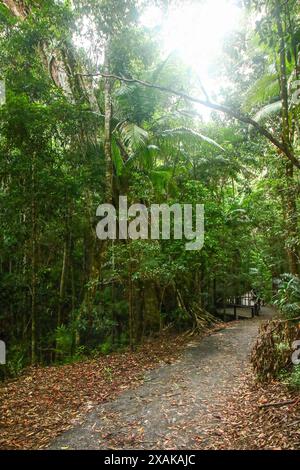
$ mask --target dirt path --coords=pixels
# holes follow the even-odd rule
[[[230,324],[227,328],[200,340],[192,340],[178,361],[170,365],[165,365],[146,374],[144,383],[136,389],[127,391],[115,400],[93,408],[82,423],[58,437],[50,448],[55,449],[177,449],[209,448],[212,434],[219,434],[220,411],[232,388],[238,385],[242,373],[248,361],[249,352],[261,321],[271,317],[273,311],[267,307],[263,307],[261,316],[252,320],[244,320]]]

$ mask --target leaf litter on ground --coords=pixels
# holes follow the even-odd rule
[[[125,390],[136,386],[143,380],[143,376],[146,371],[159,366],[162,362],[169,363],[175,361],[188,340],[185,335],[176,336],[169,334],[146,342],[134,352],[115,353],[76,363],[66,365],[43,367],[30,367],[18,378],[4,383],[0,388],[0,449],[36,449],[45,448],[57,435],[73,426],[94,406],[113,399]]]

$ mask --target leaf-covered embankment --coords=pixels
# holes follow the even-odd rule
[[[0,449],[35,449],[43,447],[61,432],[71,426],[82,413],[87,412],[91,404],[99,404],[112,399],[126,389],[137,385],[142,379],[145,371],[158,366],[160,362],[169,362],[175,359],[187,341],[187,336],[172,336],[168,335],[144,344],[135,352],[114,353],[108,356],[100,356],[95,359],[63,366],[41,367],[31,367],[20,377],[3,385],[0,389],[0,410],[1,422]]]

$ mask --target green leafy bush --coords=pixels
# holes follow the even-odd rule
[[[290,375],[288,381],[289,385],[293,388],[295,388],[300,389],[300,366],[295,366]]]
[[[284,274],[281,279],[281,282],[279,286],[278,292],[276,296],[274,304],[278,307],[283,316],[288,319],[294,319],[300,316],[300,279],[292,274]]]
[[[55,333],[56,349],[57,355],[63,359],[66,359],[72,355],[73,339],[73,333],[71,328],[64,325],[60,325],[62,326],[57,327]]]
[[[290,387],[294,389],[300,390],[300,365],[297,365],[293,367],[293,368],[290,372],[284,371],[280,374],[280,377],[283,382]]]
[[[102,354],[108,354],[112,351],[113,347],[111,338],[107,338],[101,345],[100,350]]]
[[[28,360],[26,360],[26,352],[24,347],[19,345],[13,345],[7,353],[7,363],[1,367],[0,372],[0,380],[11,377],[15,377],[19,375],[22,371],[27,364],[28,366]]]

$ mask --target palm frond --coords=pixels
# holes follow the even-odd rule
[[[213,145],[217,147],[223,151],[225,151],[223,147],[221,146],[215,141],[209,137],[193,130],[193,129],[188,128],[184,127],[179,127],[177,128],[164,130],[161,134],[162,137],[166,137],[170,136],[173,137],[178,136],[176,137],[184,138],[188,137],[194,140],[201,140]]]
[[[112,142],[112,158],[114,166],[117,176],[120,176],[123,170],[124,164],[121,154],[120,150],[117,143],[115,139],[113,137]]]
[[[176,178],[174,178],[173,169],[164,167],[160,167],[152,171],[148,174],[152,183],[153,187],[157,194],[164,196],[167,194],[172,197],[178,194],[178,188]]]
[[[128,149],[130,154],[135,151],[139,148],[145,145],[149,137],[148,132],[134,123],[128,122],[126,121],[120,125],[118,130],[121,138],[124,144]]]
[[[265,120],[279,113],[282,107],[282,105],[281,101],[277,101],[275,102],[267,105],[262,108],[255,114],[254,119],[256,122],[260,122]]]
[[[243,107],[244,111],[250,112],[252,108],[256,106],[265,104],[269,102],[280,94],[280,89],[277,75],[274,73],[270,74],[266,74],[254,82],[248,90],[246,96]]]

